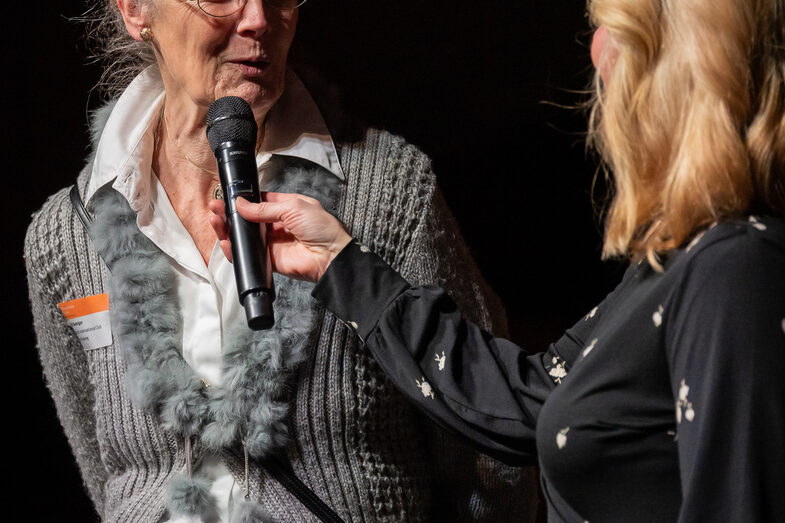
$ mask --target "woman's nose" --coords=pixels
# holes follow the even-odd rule
[[[238,26],[238,32],[245,36],[254,37],[258,37],[264,34],[267,30],[269,25],[265,9],[263,0],[247,0],[244,7],[241,11]]]

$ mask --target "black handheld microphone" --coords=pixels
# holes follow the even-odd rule
[[[251,107],[241,97],[227,96],[218,99],[210,105],[207,116],[207,139],[216,157],[230,238],[234,269],[240,302],[245,309],[248,325],[253,330],[269,329],[274,323],[273,306],[274,294],[270,261],[263,230],[258,224],[246,221],[236,210],[236,199],[241,196],[250,201],[257,203],[261,201],[258,180],[258,172],[255,156],[255,147],[257,136],[257,127]]]

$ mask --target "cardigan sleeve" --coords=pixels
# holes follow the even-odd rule
[[[63,268],[56,263],[57,257],[50,255],[58,250],[57,242],[62,241],[61,229],[70,226],[72,220],[63,219],[63,213],[56,213],[55,208],[68,206],[67,192],[63,191],[49,200],[42,211],[35,215],[27,233],[25,241],[25,258],[30,302],[32,310],[37,347],[47,386],[54,401],[58,416],[78,465],[86,489],[98,513],[103,513],[103,487],[108,475],[101,459],[95,428],[94,399],[86,355],[79,341],[57,306],[59,299],[56,291],[66,279]]]
[[[705,521],[775,521],[785,514],[785,327],[785,237],[778,243],[767,241],[767,236],[777,233],[756,223],[758,228],[749,226],[746,233],[713,243],[696,254],[678,295],[668,313],[668,354],[677,428],[677,440],[683,500],[679,519],[681,523]]]

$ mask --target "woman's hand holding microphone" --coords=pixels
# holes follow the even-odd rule
[[[299,194],[265,193],[265,201],[258,204],[252,203],[242,198],[238,198],[236,205],[241,216],[251,222],[272,224],[266,236],[273,270],[289,277],[315,282],[320,279],[333,259],[352,239],[337,219],[325,211],[317,200]],[[213,214],[210,218],[210,223],[216,233],[225,256],[232,261],[231,246],[226,225],[223,201],[214,200],[208,205]]]

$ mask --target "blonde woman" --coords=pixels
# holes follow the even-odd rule
[[[550,521],[582,522],[661,521],[776,521],[785,517],[785,276],[785,4],[779,0],[591,0],[588,11],[597,27],[591,53],[598,71],[596,100],[589,137],[602,153],[613,176],[615,190],[606,218],[604,256],[629,258],[629,268],[619,286],[542,354],[530,354],[464,320],[447,294],[437,287],[412,287],[365,246],[356,242],[314,201],[297,195],[269,194],[267,203],[239,206],[245,217],[272,224],[272,254],[277,271],[318,282],[313,295],[354,329],[397,386],[439,424],[464,436],[487,453],[510,463],[539,462]],[[220,212],[211,220],[226,253],[228,245]]]

